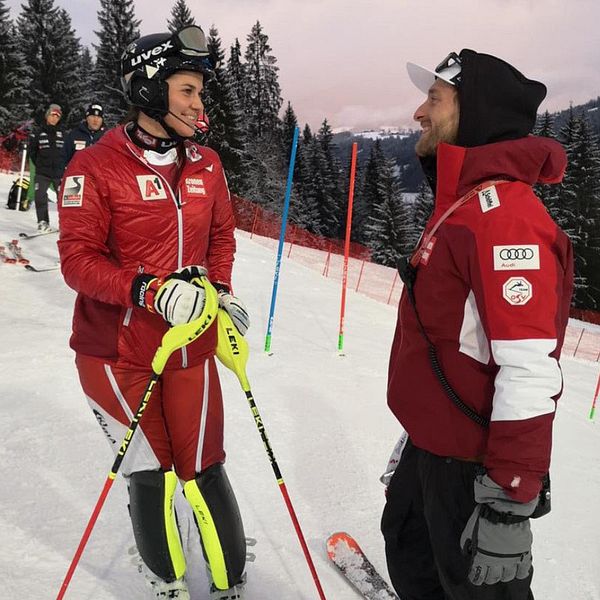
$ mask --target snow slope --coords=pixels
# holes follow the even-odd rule
[[[344,358],[336,353],[340,284],[286,258],[282,264],[271,357],[263,353],[275,259],[273,251],[239,233],[234,279],[236,293],[247,302],[253,321],[248,336],[252,353],[248,369],[254,395],[329,600],[351,600],[357,596],[325,560],[324,541],[327,533],[344,528],[354,534],[377,567],[386,573],[382,539],[378,529],[384,494],[378,479],[401,429],[385,405],[387,356],[395,322],[395,309],[349,291],[348,295]],[[36,274],[17,266],[0,264],[1,397],[0,442],[0,572],[3,576],[3,598],[54,599],[112,462],[112,455],[80,390],[68,341],[74,293],[66,287],[58,271]],[[546,600],[600,600],[599,545],[600,518],[594,509],[600,494],[600,438],[597,425],[586,420],[598,373],[598,365],[564,360],[566,384],[556,421],[553,466],[553,513],[534,524],[536,573],[534,580],[535,597]],[[227,469],[242,510],[247,535],[258,539],[255,561],[248,564],[247,600],[306,600],[318,597],[245,399],[233,374],[221,370],[226,408]],[[118,600],[150,598],[127,552],[134,542],[126,510],[126,488],[120,477],[113,487],[65,598],[76,600]],[[190,583],[194,600],[207,598],[203,564],[187,507],[178,494],[183,533],[188,548]],[[0,243],[35,225],[35,214],[0,210]],[[48,264],[57,259],[54,235],[21,242],[25,253],[36,265]],[[11,178],[0,175],[0,202],[4,204]]]

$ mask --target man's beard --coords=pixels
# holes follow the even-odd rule
[[[458,131],[458,123],[459,119],[457,115],[441,125],[434,126],[433,123],[429,132],[424,132],[416,143],[415,148],[416,154],[421,157],[430,156],[435,156],[437,151],[437,147],[439,143],[447,143],[452,144],[456,142]]]

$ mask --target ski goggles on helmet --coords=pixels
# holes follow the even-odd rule
[[[174,36],[174,42],[179,47],[179,51],[183,54],[193,56],[208,56],[209,54],[206,37],[203,31],[200,27],[193,25],[180,30]]]

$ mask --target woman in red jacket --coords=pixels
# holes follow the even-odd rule
[[[205,303],[204,289],[191,283],[192,277],[205,273],[219,292],[220,305],[228,311],[243,335],[250,324],[244,305],[229,291],[235,245],[234,222],[227,185],[218,154],[194,141],[203,120],[202,87],[211,69],[204,32],[193,25],[174,33],[146,35],[131,44],[122,56],[122,84],[133,109],[131,121],[106,133],[97,144],[76,154],[65,173],[59,203],[61,236],[59,246],[63,274],[68,285],[78,292],[71,341],[82,386],[93,412],[116,453],[151,374],[151,360],[168,326],[189,322],[199,316]],[[217,337],[215,323],[199,339],[170,358],[121,467],[129,485],[131,521],[144,572],[158,598],[190,600],[185,581],[185,559],[173,507],[173,496],[178,479],[195,511],[211,577],[211,599],[229,600],[242,598],[246,549],[244,532],[236,500],[224,470],[222,396],[214,358]]]

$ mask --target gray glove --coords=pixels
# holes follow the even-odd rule
[[[478,504],[466,525],[461,537],[460,543],[463,553],[471,557],[471,566],[468,578],[474,585],[491,584],[510,581],[514,579],[524,579],[529,575],[532,565],[532,536],[528,517],[533,513],[538,501],[537,497],[528,503],[520,503],[511,499],[502,488],[486,475],[478,475],[474,483],[475,499]]]

